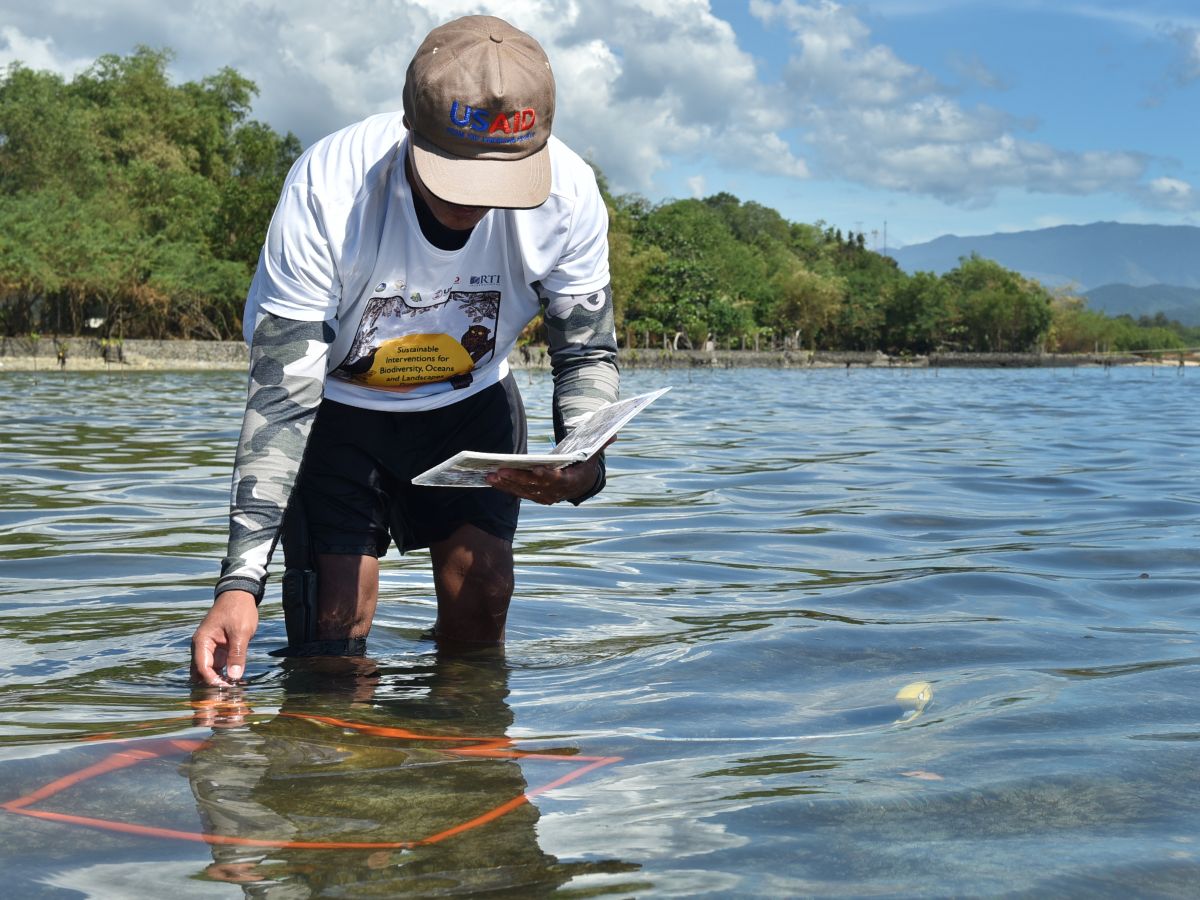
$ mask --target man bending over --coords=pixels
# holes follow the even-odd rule
[[[444,25],[429,33],[407,69],[401,113],[374,116],[318,141],[299,158],[287,178],[248,297],[243,326],[251,349],[250,385],[233,477],[229,546],[212,607],[192,638],[192,681],[214,685],[236,681],[243,675],[247,644],[256,631],[269,560],[282,534],[285,546],[284,601],[291,655],[363,654],[378,596],[378,561],[394,539],[401,551],[430,548],[438,606],[435,638],[461,644],[501,643],[514,584],[512,544],[521,499],[579,504],[606,484],[603,455],[562,470],[500,470],[486,490],[413,486],[411,478],[464,449],[502,453],[526,451],[524,406],[505,359],[525,326],[544,310],[554,378],[554,431],[560,441],[584,415],[617,398],[619,383],[607,253],[607,213],[590,166],[551,135],[556,87],[546,54],[534,39],[495,17],[469,16]]]

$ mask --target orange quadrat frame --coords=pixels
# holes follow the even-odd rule
[[[620,761],[622,757],[568,756],[521,751],[514,748],[512,739],[423,735],[400,729],[354,723],[331,717],[293,713],[279,713],[277,715],[303,719],[354,731],[363,734],[412,741],[472,744],[466,747],[438,750],[455,756],[526,760],[573,761],[585,764],[556,779],[526,792],[469,821],[418,840],[386,843],[277,841],[180,831],[33,809],[33,805],[86,780],[135,765],[142,761],[197,751],[209,745],[207,741],[180,739],[134,739],[116,742],[124,747],[97,763],[58,779],[24,796],[0,805],[7,812],[47,820],[140,836],[264,848],[314,849],[399,850],[434,844],[497,819],[541,794],[559,787],[598,769]],[[164,723],[160,721],[137,727],[151,727]],[[103,739],[108,735],[99,735],[90,740]]]

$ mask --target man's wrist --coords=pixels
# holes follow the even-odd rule
[[[219,598],[222,594],[234,591],[244,592],[252,596],[256,605],[261,603],[266,585],[254,579],[236,576],[219,579],[214,589],[214,599]]]
[[[595,458],[596,478],[589,489],[575,497],[567,498],[573,505],[577,506],[600,493],[606,485],[606,464],[604,451],[602,449]]]
[[[239,620],[249,617],[258,620],[258,601],[254,594],[247,591],[234,589],[221,592],[214,601],[213,605],[209,611],[209,615],[214,615],[220,618],[232,617]]]
[[[217,594],[214,604],[219,603],[231,603],[235,604],[242,603],[252,603],[257,607],[258,600],[251,592],[234,588],[236,589],[226,589]]]

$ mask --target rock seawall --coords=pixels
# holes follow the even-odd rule
[[[746,350],[678,351],[636,348],[618,351],[619,364],[623,369],[766,368],[1056,368],[1146,364],[1146,360],[1127,354],[946,353],[907,357],[889,356],[880,352],[819,351],[811,355],[803,350],[759,351]],[[123,363],[128,369],[246,369],[249,361],[248,347],[241,341],[127,340],[118,347],[103,347],[97,338],[71,338],[56,342],[51,338],[42,338],[35,348],[38,369],[56,366],[55,356],[59,345],[66,343],[68,350],[67,370],[96,370]],[[35,346],[27,338],[0,338],[0,370],[20,371],[34,368]],[[508,358],[513,369],[549,370],[550,362],[546,347],[517,347]],[[1172,365],[1177,361],[1170,353],[1159,364]]]
[[[31,362],[36,353],[37,361],[48,360],[54,364],[58,346],[67,345],[68,368],[92,368],[96,365],[122,362],[135,367],[166,368],[246,368],[249,360],[249,351],[243,341],[127,340],[118,346],[108,346],[108,359],[99,338],[68,338],[56,341],[51,337],[42,337],[36,345],[26,338],[7,338],[0,338],[0,359],[7,361],[26,359]]]
[[[1081,366],[1132,365],[1145,362],[1136,355],[1000,353],[946,353],[907,357],[889,356],[881,352],[819,351],[811,355],[805,351],[723,351],[667,351],[636,349],[618,351],[618,362],[623,369],[755,368],[1020,368],[1065,368]],[[549,357],[544,347],[517,347],[509,357],[510,367],[521,369],[549,369]]]

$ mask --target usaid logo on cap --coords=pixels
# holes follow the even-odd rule
[[[451,121],[461,128],[469,127],[477,131],[490,134],[500,129],[507,134],[514,134],[532,129],[536,121],[536,114],[534,109],[526,109],[506,114],[502,112],[489,122],[490,113],[455,101],[452,105],[450,113]]]

